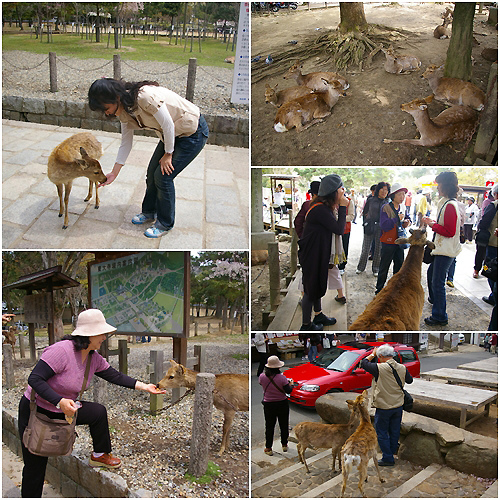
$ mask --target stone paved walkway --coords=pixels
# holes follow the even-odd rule
[[[265,455],[261,448],[252,450],[251,460],[252,498],[276,497],[289,498],[331,498],[340,496],[342,484],[342,475],[340,471],[332,472],[332,459],[331,450],[306,450],[306,459],[311,473],[307,473],[304,466],[299,462],[295,443],[289,442],[288,452],[282,453],[279,439],[273,444],[274,456]],[[374,498],[392,497],[397,498],[474,498],[484,497],[497,498],[497,483],[470,475],[462,473],[448,467],[435,464],[425,467],[419,466],[403,460],[397,460],[396,467],[380,467],[381,475],[385,482],[380,484],[372,462],[368,469],[368,482],[364,484],[367,497]],[[355,470],[348,479],[345,498],[362,497],[357,486],[359,473]]]
[[[3,159],[2,178],[2,248],[7,249],[213,249],[248,249],[249,191],[249,149],[207,145],[200,154],[175,180],[176,196],[176,222],[174,228],[164,237],[157,239],[146,238],[143,233],[147,227],[132,225],[130,219],[139,212],[145,189],[145,177],[147,165],[159,139],[136,135],[132,151],[118,178],[110,185],[100,189],[100,209],[94,210],[94,201],[84,202],[88,188],[88,180],[82,177],[74,181],[69,202],[69,228],[62,230],[62,218],[58,217],[59,205],[56,186],[47,178],[47,161],[52,149],[69,136],[83,130],[8,120],[3,120],[2,141]],[[103,145],[104,153],[100,161],[105,174],[111,171],[120,142],[120,134],[100,131],[92,131]]]

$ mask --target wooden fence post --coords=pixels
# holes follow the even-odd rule
[[[193,366],[193,370],[199,372],[203,372],[205,371],[206,361],[207,356],[206,353],[206,346],[204,345],[194,345],[194,357],[198,358],[198,363]]]
[[[126,375],[128,374],[128,362],[127,355],[128,351],[127,344],[127,340],[125,339],[119,339],[118,342],[119,369],[120,372]]]
[[[15,385],[15,381],[13,361],[13,346],[9,344],[5,344],[2,346],[3,350],[3,362],[5,373],[5,385],[7,389],[12,389]]]
[[[113,57],[113,76],[115,80],[120,80],[121,78],[121,58],[120,54],[114,54]]]
[[[187,84],[186,95],[186,99],[192,102],[194,97],[195,82],[196,78],[196,74],[197,58],[190,58],[188,68]]]
[[[198,323],[195,323],[194,326],[194,336],[198,336]]]
[[[54,52],[49,52],[49,61],[50,83],[50,92],[54,93],[57,92],[57,76],[56,57],[56,53]]]
[[[157,385],[163,376],[164,374],[164,355],[163,351],[155,351],[150,351],[150,362],[153,366],[153,368],[150,372],[150,383]],[[155,416],[163,407],[163,394],[156,395],[151,393],[150,398],[150,413]]]
[[[270,304],[271,310],[276,310],[280,302],[280,274],[279,251],[278,242],[269,242],[268,245],[268,261],[269,271],[270,293]]]
[[[190,461],[188,469],[188,473],[196,477],[199,477],[205,474],[208,464],[208,456],[210,440],[213,402],[213,391],[215,387],[215,375],[207,373],[198,373],[196,379],[196,383],[192,431],[190,451]]]
[[[23,333],[19,333],[21,334],[18,334],[19,341],[20,355],[21,358],[25,358],[25,342],[24,344],[25,339],[25,335]]]

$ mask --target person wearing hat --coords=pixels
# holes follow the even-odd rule
[[[19,406],[18,422],[24,463],[21,491],[21,497],[41,497],[48,458],[31,454],[22,443],[22,438],[29,421],[31,391],[35,389],[37,411],[53,419],[61,419],[62,414],[71,418],[78,409],[76,425],[89,424],[93,445],[93,450],[88,463],[96,467],[118,468],[121,464],[120,459],[111,455],[111,442],[106,408],[98,403],[87,401],[75,401],[82,387],[88,356],[91,356],[87,388],[94,374],[103,379],[120,386],[148,392],[152,394],[161,394],[167,392],[156,388],[155,384],[146,384],[117,371],[97,351],[108,334],[117,331],[115,327],[107,323],[102,312],[97,309],[90,309],[79,313],[76,328],[71,335],[66,335],[59,341],[46,348],[28,378],[28,386],[21,399]]]
[[[398,237],[398,232],[410,225],[410,220],[409,216],[405,216],[403,203],[408,189],[395,182],[389,195],[390,201],[382,206],[380,214],[380,226],[381,234],[380,238],[381,246],[381,258],[375,293],[379,293],[385,285],[388,273],[391,263],[393,263],[393,274],[396,274],[400,269],[404,260],[404,250],[395,242]]]
[[[476,205],[474,197],[470,197],[466,199],[465,220],[463,227],[464,227],[464,233],[466,242],[472,243],[473,239],[473,229],[476,229],[478,224],[480,211],[478,206]]]
[[[453,260],[461,251],[460,238],[460,213],[456,198],[459,189],[457,176],[455,172],[442,172],[435,179],[440,197],[437,207],[438,216],[436,222],[428,217],[423,217],[422,222],[430,227],[434,233],[433,241],[435,246],[430,255],[434,256],[433,262],[428,267],[427,276],[429,295],[428,299],[432,306],[432,315],[423,319],[428,326],[444,326],[448,324],[448,316],[446,312],[446,293],[445,284],[449,268]]]
[[[363,211],[363,222],[364,234],[361,253],[356,270],[356,275],[365,271],[372,242],[374,243],[372,266],[372,271],[374,276],[378,276],[380,261],[380,211],[382,206],[386,201],[387,196],[390,190],[390,184],[386,182],[379,182],[376,186],[373,196],[367,198]]]
[[[326,294],[328,279],[328,274],[332,245],[332,234],[342,235],[345,228],[347,207],[349,203],[348,198],[344,196],[345,190],[340,177],[336,174],[330,174],[323,178],[320,184],[317,198],[312,202],[306,215],[304,230],[299,243],[298,257],[302,268],[302,280],[304,291],[302,302],[302,325],[299,331],[315,331],[322,330],[324,326],[334,325],[337,319],[327,317],[321,310],[321,298]],[[338,205],[338,219],[334,215],[334,205]],[[314,318],[311,322],[311,314],[314,307]]]
[[[320,181],[312,181],[310,184],[310,188],[307,193],[310,194],[311,198],[303,203],[301,208],[294,220],[294,224],[297,235],[299,239],[302,237],[305,221],[305,217],[308,211],[310,206],[314,201],[317,197],[320,184]]]
[[[273,455],[272,447],[274,439],[274,431],[277,419],[280,427],[281,442],[283,452],[288,452],[289,418],[289,407],[287,395],[291,393],[292,389],[287,378],[281,373],[280,369],[284,364],[277,356],[273,355],[268,358],[264,371],[259,377],[259,382],[263,389],[263,398],[262,403],[264,407],[265,427],[265,447],[264,452],[268,455]]]

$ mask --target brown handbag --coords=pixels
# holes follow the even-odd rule
[[[22,440],[24,445],[28,450],[32,454],[45,457],[70,455],[72,451],[76,435],[75,429],[77,416],[77,411],[73,416],[72,422],[69,424],[65,418],[59,419],[53,419],[36,411],[35,392],[32,387],[30,402],[30,415],[28,425],[24,431]],[[87,383],[90,367],[92,350],[88,356],[82,388],[77,399],[80,400]]]

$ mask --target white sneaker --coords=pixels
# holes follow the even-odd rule
[[[356,269],[356,274],[360,274],[364,271],[362,271],[358,269]]]
[[[378,277],[378,272],[373,272],[373,276],[376,277]]]

